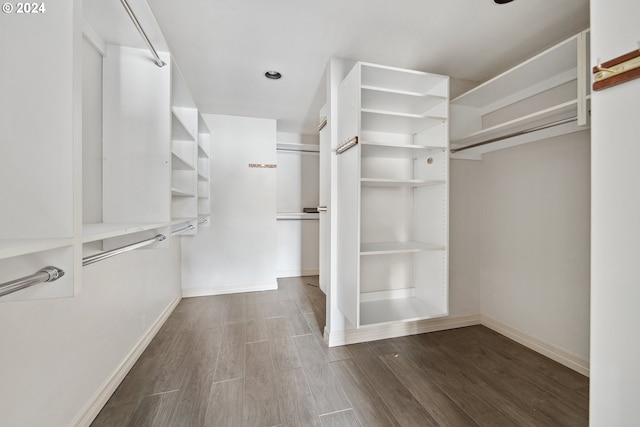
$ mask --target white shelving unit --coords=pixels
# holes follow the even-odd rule
[[[197,161],[197,174],[198,204],[197,208],[198,222],[199,226],[209,226],[211,222],[211,187],[210,182],[211,160],[210,156],[211,150],[211,134],[202,117],[199,114],[198,130],[199,128],[198,138]]]
[[[448,77],[358,62],[341,84],[338,97],[338,127],[339,141],[346,142],[357,136],[360,143],[337,155],[338,175],[338,264],[337,306],[354,328],[375,327],[383,324],[425,319],[447,315],[448,308]]]
[[[454,151],[453,158],[480,159],[484,153],[536,140],[578,131],[585,129],[589,123],[589,76],[588,72],[589,31],[586,30],[560,43],[459,96],[451,102],[451,144]],[[455,152],[456,149],[493,140],[493,143]]]

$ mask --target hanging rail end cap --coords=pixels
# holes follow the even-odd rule
[[[51,266],[47,266],[40,270],[40,272],[48,273],[49,277],[46,281],[47,282],[51,282],[56,280],[64,276],[65,272],[62,270],[58,268]]]
[[[156,236],[157,240],[160,241],[160,242],[165,240],[166,238],[166,236],[162,234],[158,234],[160,235]]]
[[[155,64],[159,67],[161,68],[167,65],[166,62],[159,60],[160,61],[155,61]]]

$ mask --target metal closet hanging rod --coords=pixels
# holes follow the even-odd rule
[[[83,267],[103,260],[111,257],[149,245],[157,241],[162,241],[166,239],[166,236],[162,234],[159,234],[154,237],[114,249],[89,256],[83,258]]]
[[[450,150],[451,154],[470,149],[482,146],[507,139],[546,129],[565,124],[578,120],[577,116],[574,117],[563,119],[547,124],[538,126],[520,131],[498,137],[477,143],[472,144],[458,148],[454,148]]]
[[[49,266],[42,269],[31,275],[20,278],[6,283],[0,284],[0,297],[29,287],[37,284],[55,281],[64,275],[64,271],[56,267]]]
[[[195,226],[190,224],[191,225],[189,225],[185,227],[171,232],[171,236],[176,235],[183,233],[187,231],[190,231],[195,229]]]
[[[148,47],[153,57],[154,57],[155,63],[158,67],[162,67],[167,64],[163,61],[162,61],[143,28],[140,24],[135,14],[126,0],[120,0],[124,8]]]

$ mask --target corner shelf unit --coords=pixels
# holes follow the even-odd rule
[[[197,191],[198,199],[197,206],[198,226],[209,226],[211,221],[211,203],[212,203],[210,191],[210,180],[211,160],[210,156],[211,150],[211,133],[201,116],[199,116],[198,126],[197,171]]]
[[[357,138],[358,143],[337,155],[338,181],[338,279],[337,306],[354,328],[371,327],[382,324],[424,319],[448,315],[448,103],[449,79],[445,76],[358,62],[340,85],[338,97],[338,140],[344,142]]]
[[[470,90],[451,101],[451,142],[454,158],[480,159],[484,153],[525,143],[586,129],[589,123],[590,84],[589,67],[589,30],[585,30]],[[462,147],[471,147],[459,151]]]

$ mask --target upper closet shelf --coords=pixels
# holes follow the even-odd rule
[[[396,158],[416,159],[421,157],[425,157],[431,153],[445,151],[446,147],[411,145],[407,144],[401,145],[375,142],[361,141],[361,153],[362,157],[373,157]]]
[[[125,235],[149,230],[158,229],[166,226],[166,223],[95,223],[91,224],[83,224],[83,243],[87,243]]]
[[[418,187],[438,185],[446,183],[446,181],[442,180],[435,180],[395,179],[362,178],[361,179],[361,183],[363,187],[403,187],[414,188]]]
[[[360,248],[360,255],[383,255],[387,254],[410,253],[430,251],[443,251],[447,248],[443,246],[419,242],[378,242],[374,243],[361,243]]]
[[[287,142],[277,142],[276,147],[277,151],[305,152],[319,153],[320,149],[319,145],[315,144],[285,143]]]
[[[414,135],[439,124],[445,123],[448,118],[439,116],[427,116],[415,114],[398,113],[393,111],[374,110],[362,108],[361,111],[361,128],[363,131],[384,132]]]
[[[0,239],[0,259],[8,258],[57,248],[73,245],[73,239]]]
[[[192,141],[197,141],[197,110],[192,108],[180,107],[174,107],[171,108],[173,119],[173,138]]]

